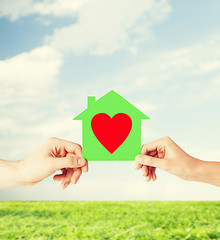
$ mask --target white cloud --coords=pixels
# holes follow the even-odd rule
[[[45,115],[48,119],[47,109],[44,109],[45,103],[52,98],[56,90],[55,86],[62,62],[63,62],[60,54],[54,49],[48,46],[44,46],[31,50],[33,51],[22,53],[8,59],[0,61],[0,111],[1,118],[0,125],[0,134],[6,138],[1,137],[1,146],[8,146],[1,149],[2,158],[7,153],[7,157],[14,157],[17,152],[17,157],[25,156],[21,154],[26,154],[26,151],[33,141],[43,137],[45,134],[44,129],[38,126],[42,124],[42,120],[45,124]],[[11,144],[18,147],[12,151],[8,149]],[[10,139],[10,144],[6,142],[6,139]],[[17,139],[19,136],[22,141]],[[35,138],[33,137],[35,132]]]
[[[18,18],[27,16],[33,14],[38,14],[42,16],[50,16],[61,17],[68,16],[72,17],[76,15],[77,11],[82,7],[84,3],[88,1],[89,0],[57,0],[53,1],[47,0],[40,1],[28,0],[1,0],[0,3],[0,17],[6,17],[13,21],[17,20]]]
[[[56,137],[74,142],[81,144],[81,137],[82,133],[81,126],[81,121],[73,121],[72,116],[64,117],[65,116],[54,118],[47,116],[43,121],[39,120],[32,123],[26,124],[27,121],[24,116],[19,116],[15,119],[8,117],[3,119],[3,121],[0,121],[0,133],[6,136],[5,138],[0,140],[1,146],[1,158],[15,160],[22,159],[30,154],[34,151],[51,137]],[[7,142],[5,139],[11,139]],[[14,146],[12,151],[11,146]],[[31,112],[31,110],[28,111]]]
[[[148,1],[144,0],[139,0],[135,1],[131,0],[115,0],[109,1],[97,0],[93,0],[84,5],[79,12],[77,23],[57,30],[55,31],[54,35],[47,38],[47,43],[51,43],[56,48],[63,50],[67,52],[71,51],[76,54],[82,54],[87,52],[93,55],[99,55],[110,54],[120,49],[132,47],[132,50],[139,43],[147,40],[152,37],[151,29],[152,25],[156,24],[166,18],[172,10],[167,0],[158,1],[152,0]]]
[[[173,50],[166,51],[158,53],[154,53],[145,61],[142,60],[134,65],[127,66],[123,69],[117,72],[99,77],[96,83],[93,82],[91,88],[97,88],[102,89],[113,88],[119,92],[128,95],[132,95],[136,92],[136,98],[139,102],[143,102],[146,98],[150,100],[150,102],[154,101],[156,107],[158,103],[157,98],[162,96],[173,100],[173,104],[185,105],[200,104],[205,101],[219,96],[220,87],[219,83],[220,79],[219,71],[220,67],[219,57],[220,59],[220,35],[214,35],[200,41],[200,42],[190,46]],[[194,91],[197,95],[192,95],[190,91]],[[155,102],[156,95],[157,97]]]
[[[20,17],[26,15],[28,10],[27,9],[31,6],[32,2],[31,0],[20,0],[16,1],[10,0],[3,0],[1,1],[0,2],[0,17],[7,17],[11,19],[11,20],[15,20]]]
[[[125,48],[133,52],[138,52],[137,45],[142,42],[153,38],[152,26],[164,20],[169,15],[172,10],[168,0],[118,0],[75,0],[74,2],[70,0],[57,0],[53,1],[45,0],[41,1],[27,0],[20,0],[16,1],[10,0],[4,0],[0,2],[0,17],[6,17],[12,20],[16,20],[22,17],[34,14],[38,14],[37,20],[47,25],[51,23],[48,19],[44,19],[44,16],[66,17],[67,16],[77,17],[77,22],[71,25],[55,30],[54,35],[46,37],[46,42],[58,49],[67,53],[71,51],[75,54],[82,54],[87,52],[93,55],[99,55],[110,54],[114,52]]]
[[[211,81],[212,85],[215,87],[219,87],[220,85],[220,76],[216,78]]]
[[[59,72],[59,69],[62,64],[62,60],[61,56],[58,51],[51,47],[47,46],[43,46],[35,49],[29,52],[25,52],[8,59],[0,61],[0,85],[1,83],[0,94],[1,98],[0,105],[5,105],[15,103],[18,101],[21,102],[30,102],[38,100],[44,95],[54,82]]]
[[[199,65],[198,73],[203,73],[210,72],[216,70],[220,68],[220,61],[216,59],[214,60],[203,62]]]
[[[174,107],[198,105],[215,98],[219,99],[220,83],[219,66],[218,66],[220,55],[219,46],[220,35],[214,35],[200,41],[199,43],[183,48],[156,53],[148,57],[147,61],[142,60],[134,65],[127,66],[121,70],[104,73],[100,76],[96,78],[96,80],[83,85],[83,91],[80,84],[77,88],[80,94],[86,96],[91,94],[99,97],[110,90],[111,88],[118,92],[124,97],[128,99],[138,108],[147,114],[154,111],[163,108],[163,103],[167,107],[170,103]],[[156,133],[150,133],[150,136],[154,137]],[[166,103],[168,99],[170,102]]]
[[[185,78],[185,82],[192,80],[192,75],[195,77],[201,74],[214,72],[220,68],[220,63],[219,59],[220,55],[219,47],[219,37],[213,42],[212,37],[210,42],[210,40],[188,47],[181,49],[169,51],[158,54],[148,61],[144,63],[142,62],[125,70],[119,77],[121,79],[130,79],[130,87],[128,83],[127,85],[133,90],[135,88],[149,88],[161,86],[164,82],[168,81],[184,81],[181,79]]]

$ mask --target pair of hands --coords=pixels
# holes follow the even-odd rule
[[[88,172],[88,163],[82,156],[82,149],[80,145],[64,140],[55,138],[51,138],[40,148],[25,159],[20,161],[18,165],[18,175],[20,175],[20,183],[17,185],[34,185],[59,170],[62,170],[61,174],[54,175],[53,179],[56,181],[61,181],[61,186],[64,190],[70,183],[76,184],[83,172]],[[185,180],[191,180],[195,174],[196,169],[200,160],[193,158],[186,153],[168,137],[163,138],[142,146],[141,155],[136,156],[136,170],[141,169],[143,174],[146,178],[147,181],[156,180],[156,168],[160,168]]]

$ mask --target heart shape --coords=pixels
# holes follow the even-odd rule
[[[123,113],[119,113],[115,115],[114,115],[112,119],[108,114],[102,113],[100,113],[95,115],[92,119],[91,124],[92,129],[94,134],[100,143],[112,154],[125,140],[128,136],[131,130],[132,126],[132,121],[130,117],[127,114]]]

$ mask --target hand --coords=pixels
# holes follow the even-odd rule
[[[51,175],[58,170],[62,170],[62,174],[55,175],[54,180],[62,181],[60,187],[65,188],[71,183],[76,184],[81,175],[82,171],[87,172],[88,170],[88,163],[82,156],[82,151],[81,146],[75,143],[60,139],[56,138],[50,138],[46,143],[35,152],[23,160],[18,161],[17,179],[19,179],[19,185],[32,185],[37,183],[41,181]]]
[[[157,167],[177,176],[185,180],[195,180],[198,173],[199,166],[202,161],[193,157],[189,155],[185,152],[173,141],[169,137],[165,137],[147,144],[143,145],[141,151],[141,155],[136,156],[136,169],[142,169],[143,175],[146,176],[146,180],[150,182],[150,179],[156,180],[156,176],[155,171]]]

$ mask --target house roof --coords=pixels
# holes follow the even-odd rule
[[[89,105],[86,109],[74,118],[73,120],[82,120],[87,117],[93,113],[97,113],[98,109],[102,109],[101,112],[104,112],[108,114],[108,112],[112,113],[113,112],[123,112],[128,114],[131,113],[136,116],[135,117],[135,118],[144,119],[150,119],[145,114],[138,109],[128,101],[122,97],[117,93],[113,90],[111,90],[96,101],[94,96],[93,98],[89,97],[88,96],[88,100],[90,98],[94,101],[93,103]],[[105,111],[103,111],[103,106],[105,106]]]

